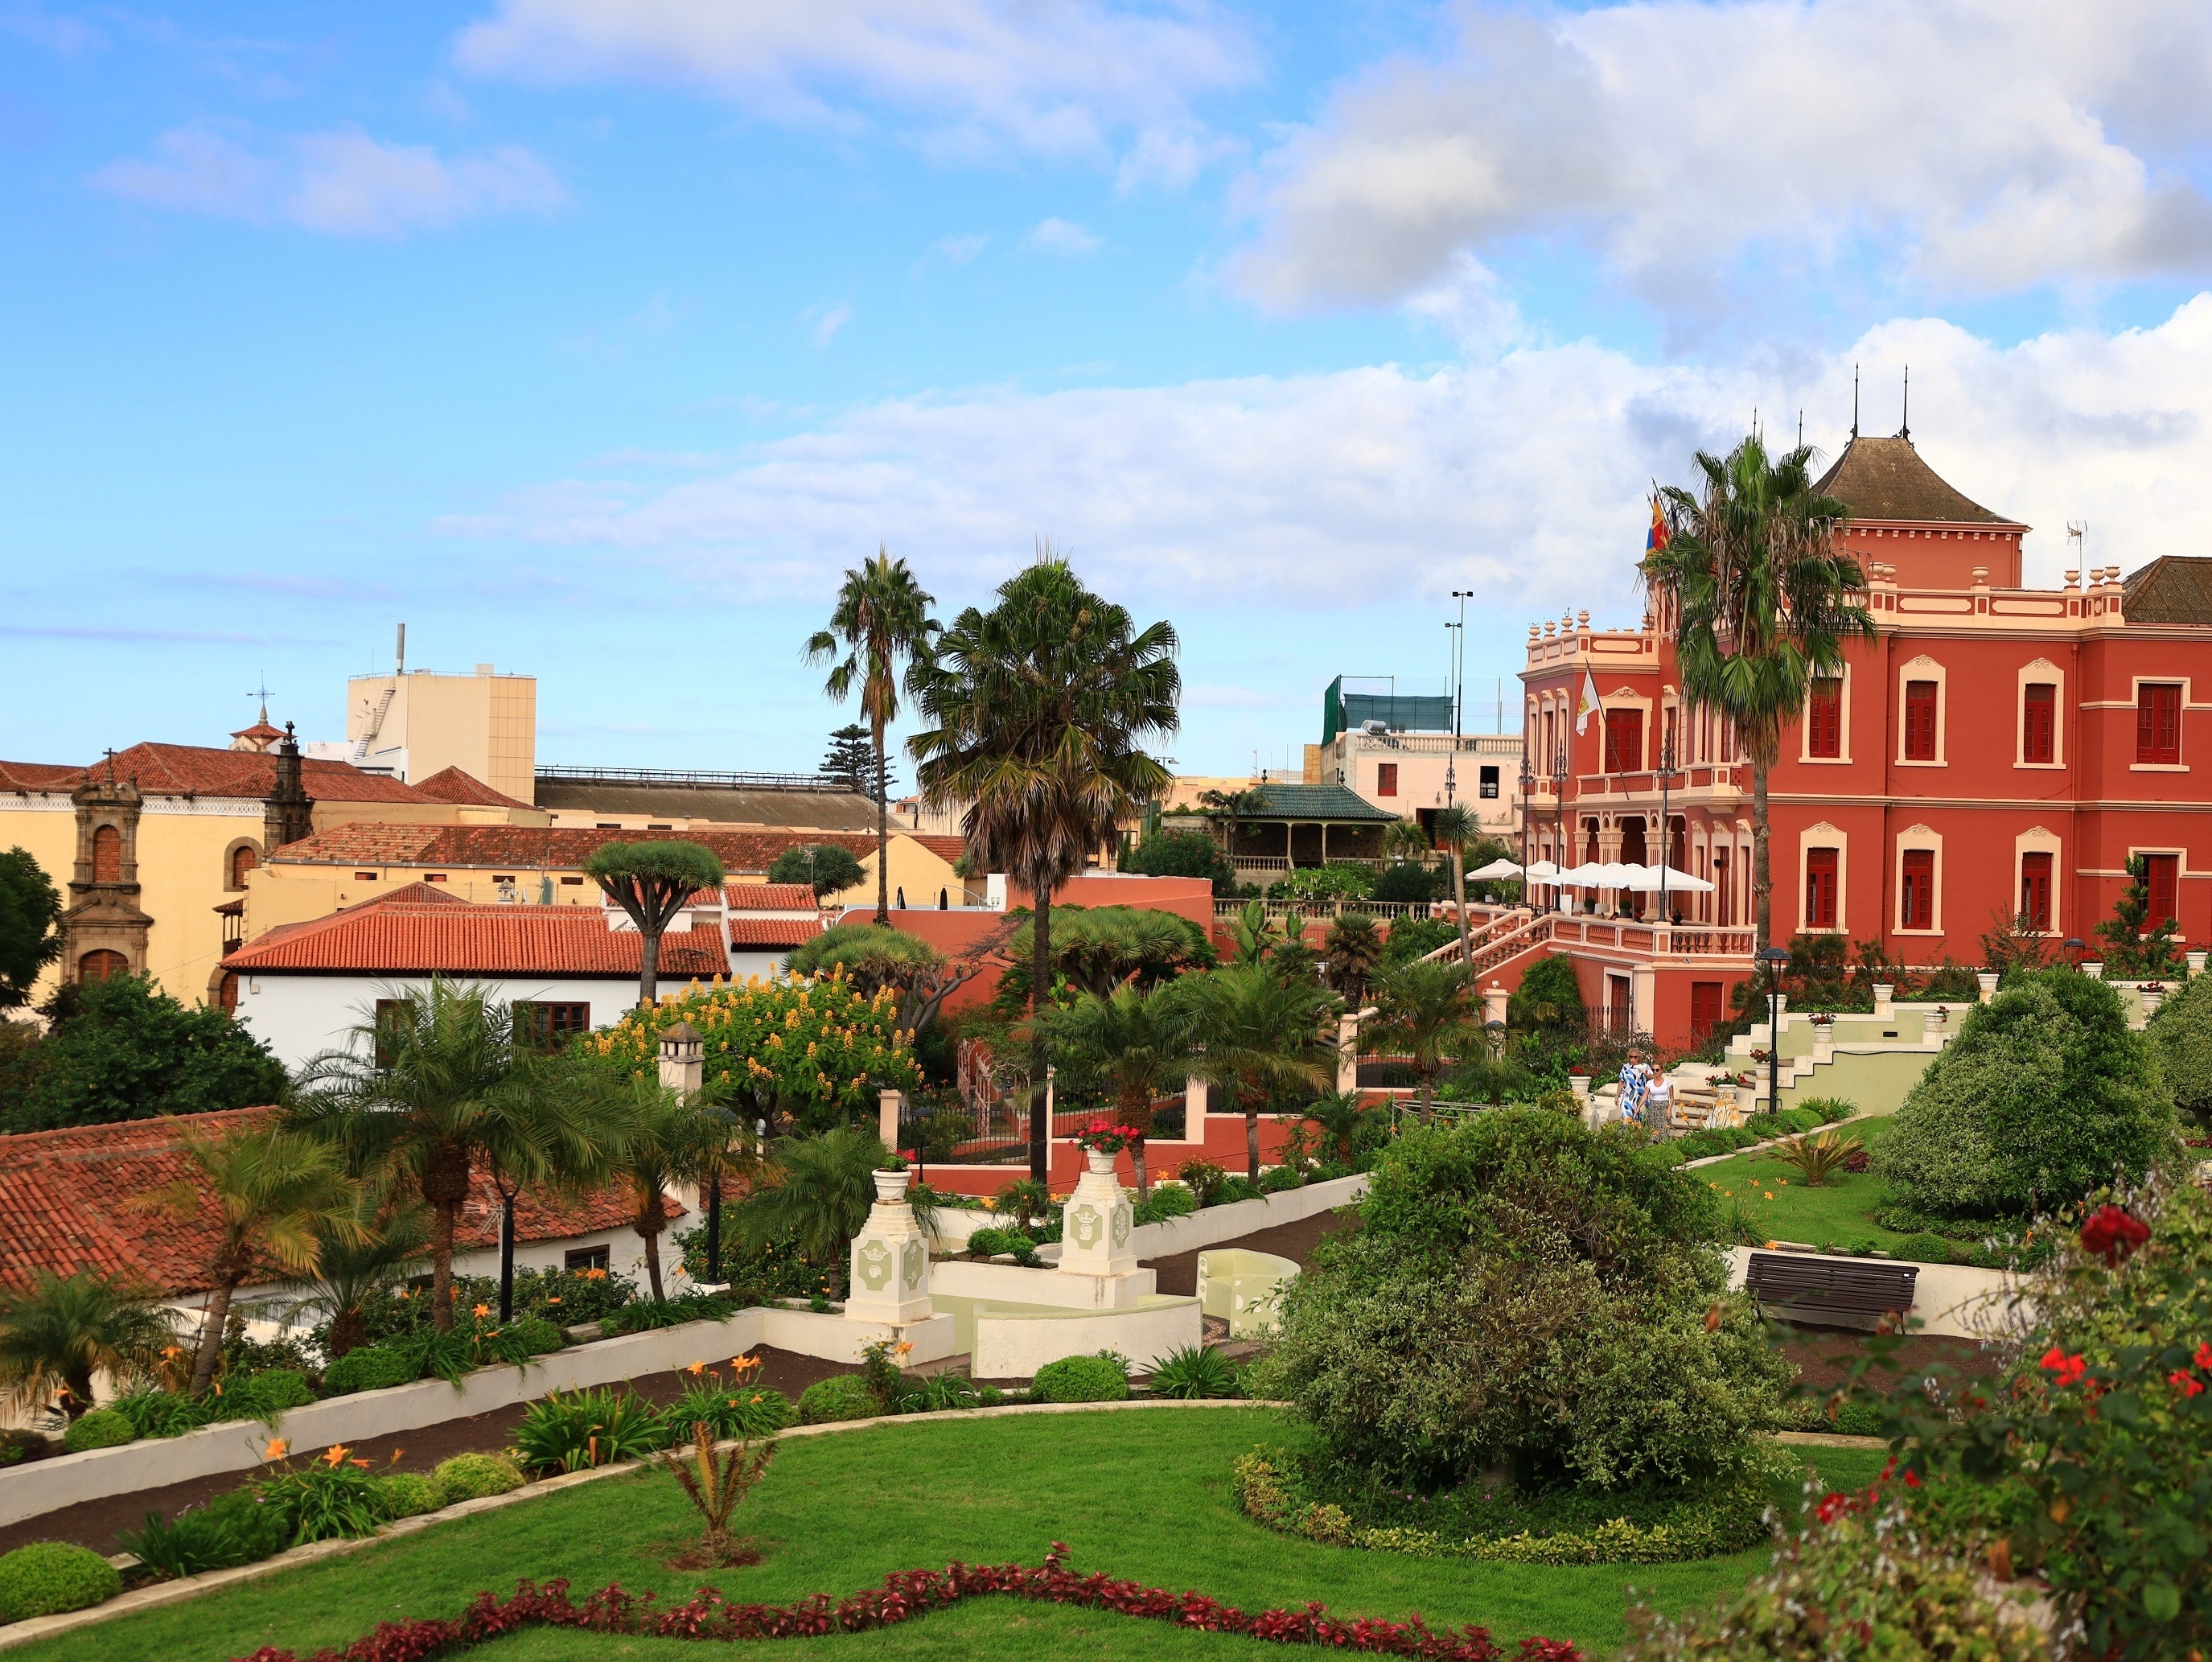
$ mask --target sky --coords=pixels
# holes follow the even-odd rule
[[[165,10],[0,1],[0,757],[72,763],[143,740],[220,744],[258,704],[309,738],[341,735],[344,677],[386,670],[404,620],[410,667],[534,673],[544,762],[805,770],[843,720],[800,654],[845,571],[883,546],[909,563],[949,618],[1051,543],[1103,595],[1181,633],[1184,725],[1168,749],[1184,773],[1296,765],[1336,673],[1442,691],[1463,602],[1467,726],[1486,728],[1532,622],[1583,608],[1601,624],[1632,622],[1648,493],[1751,427],[1835,453],[1849,434],[1856,372],[1865,431],[1896,430],[1907,365],[1920,454],[1970,497],[2029,523],[2029,580],[2055,581],[2077,521],[2091,565],[2197,552],[2212,443],[2212,7],[2121,0],[1798,0],[1798,3],[1230,5],[1209,0],[467,0],[437,7],[225,3]]]

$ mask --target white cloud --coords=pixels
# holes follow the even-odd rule
[[[1781,384],[1764,368],[1654,366],[1589,343],[1520,347],[1486,362],[1419,374],[1385,366],[1307,376],[883,402],[744,453],[744,464],[718,476],[672,480],[577,479],[533,490],[447,531],[595,549],[673,567],[706,591],[754,600],[826,594],[854,550],[885,541],[946,591],[996,581],[1048,533],[1109,592],[1248,606],[1254,615],[1477,589],[1486,616],[1526,619],[1583,605],[1606,618],[1630,617],[1650,480],[1686,478],[1694,447],[1725,447],[1756,405],[1773,431],[1790,433],[1801,405],[1814,441],[1838,447],[1849,417],[1852,362],[1868,363],[1867,430],[1892,429],[1895,379],[1875,366],[1913,365],[1915,435],[1929,463],[1971,497],[2033,524],[2031,571],[2048,580],[2063,563],[2065,521],[2091,521],[2093,563],[2134,565],[2201,542],[2202,479],[2212,472],[2212,293],[2150,331],[2057,333],[2002,350],[1940,320],[1893,322]]]
[[[854,316],[853,307],[845,302],[826,308],[811,308],[801,314],[801,321],[810,323],[811,337],[817,347],[825,347]]]
[[[1096,152],[1116,128],[1179,119],[1192,95],[1250,80],[1255,57],[1243,30],[1206,0],[1118,4],[1116,0],[496,0],[495,15],[465,29],[455,49],[460,64],[476,72],[555,84],[620,79],[700,87],[775,119],[853,121],[854,106],[878,100],[949,127],[953,143],[1000,140],[1051,154]]]
[[[1716,275],[1747,253],[1788,269],[1873,247],[1897,263],[1881,274],[1949,291],[1998,292],[2068,278],[2108,279],[2212,266],[2212,203],[2184,170],[2212,135],[2212,9],[2127,0],[2088,8],[2060,0],[1764,0],[1723,5],[1681,0],[1535,14],[1499,2],[1464,9],[1457,52],[1441,64],[1394,59],[1358,77],[1267,161],[1256,185],[1261,228],[1234,270],[1247,292],[1277,307],[1396,299],[1437,279],[1457,250],[1492,255],[1527,238],[1586,240],[1645,295],[1675,310],[1712,305]]]
[[[1065,258],[1085,257],[1103,246],[1103,239],[1079,223],[1057,217],[1047,217],[1032,228],[1025,239],[1025,246],[1033,251]]]
[[[155,142],[150,157],[118,160],[94,172],[90,183],[107,193],[155,207],[264,223],[286,223],[332,235],[392,237],[485,216],[555,210],[567,200],[559,181],[543,161],[525,147],[507,145],[466,155],[443,158],[431,147],[387,143],[352,129],[292,136],[264,153],[208,126],[188,126],[165,132]]]
[[[989,240],[988,234],[956,234],[938,237],[926,250],[916,269],[925,266],[934,259],[940,259],[954,266],[963,266],[980,256]]]

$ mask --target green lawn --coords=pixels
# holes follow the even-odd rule
[[[1205,1592],[1250,1610],[1321,1599],[1340,1613],[1483,1623],[1506,1640],[1535,1633],[1571,1638],[1599,1654],[1620,1646],[1632,1584],[1670,1610],[1705,1600],[1765,1567],[1765,1549],[1686,1565],[1548,1568],[1430,1561],[1320,1546],[1264,1531],[1235,1512],[1226,1488],[1229,1461],[1259,1441],[1294,1435],[1272,1410],[1248,1409],[1038,1416],[896,1425],[787,1442],[738,1521],[769,1549],[762,1565],[702,1575],[665,1568],[662,1554],[696,1538],[688,1507],[664,1474],[615,1478],[451,1523],[173,1607],[125,1617],[15,1651],[8,1662],[179,1662],[244,1655],[266,1642],[306,1653],[362,1635],[380,1620],[456,1614],[480,1588],[508,1592],[518,1577],[569,1577],[580,1593],[611,1582],[681,1596],[708,1580],[732,1598],[781,1602],[819,1590],[842,1598],[897,1569],[968,1562],[1038,1562],[1054,1538],[1073,1547],[1072,1567]],[[883,1633],[725,1647],[722,1653],[792,1659],[968,1657],[990,1651],[1038,1659],[1120,1655],[1231,1657],[1272,1653],[1255,1641],[1195,1634],[1111,1615],[989,1598]],[[544,1631],[506,1639],[483,1653],[495,1662],[696,1654],[684,1641],[638,1641]],[[1807,1452],[1838,1487],[1865,1484],[1880,1468],[1879,1452],[1819,1449]]]
[[[1886,1184],[1873,1172],[1833,1174],[1822,1187],[1808,1187],[1796,1170],[1769,1153],[1741,1154],[1719,1164],[1699,1167],[1688,1174],[1712,1184],[1726,1208],[1731,1199],[1738,1203],[1762,1238],[1833,1246],[1840,1251],[1863,1245],[1893,1252],[1911,1238],[1875,1224],[1871,1214],[1889,1200]],[[1832,1129],[1856,1137],[1871,1149],[1896,1123],[1892,1117],[1859,1118]]]

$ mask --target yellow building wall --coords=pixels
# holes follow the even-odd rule
[[[452,765],[524,803],[534,802],[535,677],[487,673],[463,676],[416,671],[402,676],[358,677],[348,680],[347,738],[357,745],[381,706],[384,711],[362,766],[387,765],[397,756],[380,761],[386,752],[405,752],[404,778],[416,783]]]
[[[919,841],[893,834],[889,843],[890,900],[896,904],[898,889],[903,886],[909,908],[935,908],[940,888],[948,889],[950,904],[967,904],[963,881],[954,871],[951,864]],[[826,898],[824,904],[838,907],[873,906],[877,895],[877,855],[872,849],[860,861],[864,880],[853,887]]]

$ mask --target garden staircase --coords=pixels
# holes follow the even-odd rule
[[[1470,929],[1468,941],[1470,975],[1479,977],[1547,942],[1552,938],[1553,920],[1551,916],[1506,913]],[[1455,937],[1424,956],[1423,961],[1449,962],[1459,959],[1462,943]]]

